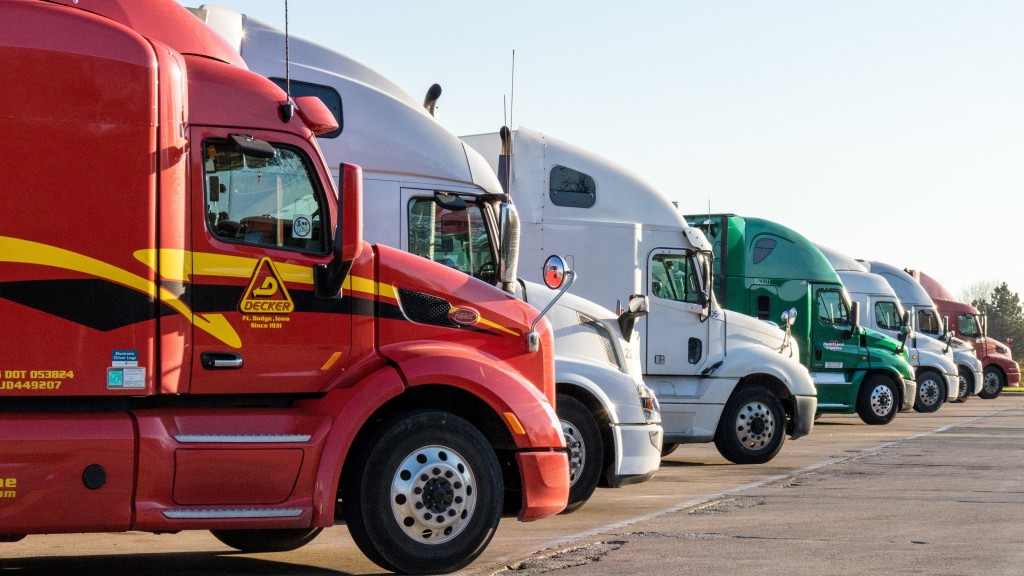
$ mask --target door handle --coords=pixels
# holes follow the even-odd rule
[[[239,355],[234,353],[220,352],[203,352],[200,359],[203,368],[209,370],[216,370],[239,369],[243,367],[243,358]]]

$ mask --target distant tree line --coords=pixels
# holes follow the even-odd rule
[[[1014,360],[1022,362],[1024,350],[1024,312],[1019,295],[1011,291],[1006,281],[997,285],[993,282],[985,282],[972,285],[965,289],[962,295],[964,301],[968,301],[982,313],[987,315],[987,335],[1004,343],[1012,339],[1011,348]]]

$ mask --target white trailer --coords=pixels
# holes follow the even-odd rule
[[[661,403],[667,453],[680,443],[714,442],[725,458],[738,463],[762,463],[773,459],[787,434],[794,439],[810,432],[816,408],[816,391],[806,368],[799,363],[795,342],[775,325],[722,309],[713,298],[710,273],[711,246],[700,230],[688,226],[677,209],[660,191],[619,165],[579,147],[524,127],[515,131],[466,136],[461,139],[483,155],[500,177],[506,177],[521,220],[520,272],[528,279],[537,280],[536,268],[546,251],[561,251],[580,276],[573,289],[576,294],[605,306],[613,306],[621,294],[644,294],[650,297],[650,313],[638,322],[644,378]]]
[[[893,265],[875,261],[863,261],[870,272],[882,276],[894,291],[910,313],[911,325],[915,334],[937,341],[952,349],[958,372],[959,388],[958,401],[963,401],[971,395],[976,395],[981,392],[984,385],[983,363],[977,357],[972,347],[966,342],[955,337],[949,332],[947,323],[940,315],[937,307],[922,286],[906,271]]]
[[[861,325],[868,327],[898,339],[908,348],[910,364],[915,368],[917,391],[913,410],[926,413],[935,412],[947,401],[956,401],[959,391],[959,380],[951,348],[935,340],[924,337],[918,338],[912,327],[909,314],[904,308],[896,293],[880,275],[871,273],[864,264],[833,249],[817,244],[839,276],[851,300],[859,303]]]
[[[363,168],[365,237],[370,241],[396,247],[453,266],[482,281],[500,284],[542,310],[555,294],[542,285],[522,285],[515,280],[518,227],[514,206],[508,203],[493,169],[474,151],[443,127],[427,109],[434,106],[441,90],[431,90],[421,103],[382,75],[343,54],[295,36],[289,38],[290,72],[286,80],[284,31],[233,11],[204,5],[193,12],[236,47],[249,68],[284,87],[287,79],[293,95],[316,95],[335,111],[342,130],[317,138],[328,164],[355,163]],[[624,339],[616,313],[566,294],[547,314],[555,332],[556,406],[570,450],[570,512],[585,503],[598,485],[616,487],[652,478],[660,463],[663,437],[658,408],[653,393],[643,383],[636,358],[639,335]]]

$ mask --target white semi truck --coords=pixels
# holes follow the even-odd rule
[[[901,302],[910,313],[910,323],[917,337],[926,337],[952,348],[955,363],[957,367],[959,384],[958,401],[964,401],[967,397],[981,393],[984,385],[983,364],[977,357],[972,347],[949,332],[946,322],[940,315],[937,307],[922,286],[906,271],[896,266],[877,261],[861,261],[870,272],[881,276],[895,292]]]
[[[795,439],[810,432],[816,410],[816,390],[807,370],[800,364],[795,342],[775,325],[720,308],[711,290],[711,246],[701,231],[687,225],[677,209],[660,191],[619,165],[586,150],[521,126],[518,130],[462,137],[464,141],[482,154],[500,177],[507,180],[521,219],[520,271],[530,280],[544,250],[560,249],[580,275],[573,293],[610,307],[624,294],[644,294],[650,297],[650,313],[636,323],[640,333],[644,379],[660,400],[667,453],[682,443],[714,442],[723,456],[735,463],[765,463],[775,456],[787,435]]]
[[[897,295],[883,277],[870,272],[864,264],[838,251],[821,245],[817,245],[839,276],[851,300],[859,303],[860,324],[899,339],[908,349],[910,364],[914,367],[917,393],[914,403],[914,410],[925,413],[935,412],[947,401],[956,401],[959,391],[959,380],[952,350],[949,346],[927,337],[918,337],[912,327],[909,314],[905,309]]]
[[[480,155],[439,124],[431,113],[441,89],[432,87],[422,104],[376,71],[329,48],[291,35],[289,42],[290,69],[286,78],[284,31],[230,10],[203,5],[193,12],[236,47],[249,68],[283,87],[289,83],[292,95],[317,96],[335,113],[341,130],[317,138],[328,164],[357,163],[363,168],[365,236],[371,241],[393,246],[457,268],[472,278],[499,285],[542,310],[555,294],[543,285],[516,281],[518,224],[515,207],[509,203],[492,169]],[[633,309],[618,314],[567,293],[547,314],[555,333],[556,407],[570,451],[570,492],[568,512],[584,504],[598,485],[617,487],[652,478],[660,464],[663,437],[657,401],[642,379],[639,366],[639,333],[631,329],[624,339],[620,325],[628,326],[647,309],[644,299],[632,299]]]

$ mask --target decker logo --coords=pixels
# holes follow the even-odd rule
[[[476,310],[469,308],[453,308],[448,314],[448,318],[455,323],[464,326],[475,324],[479,320],[480,316]]]
[[[239,304],[239,310],[243,313],[269,313],[286,314],[294,311],[294,304],[271,259],[264,257],[257,264],[250,282]]]

